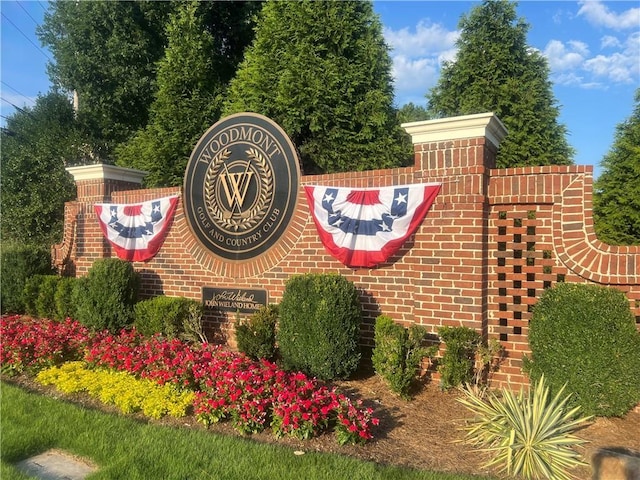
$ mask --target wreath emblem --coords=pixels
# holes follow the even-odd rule
[[[258,196],[251,209],[247,210],[233,211],[220,204],[218,192],[221,186],[223,172],[226,168],[226,162],[231,154],[230,150],[226,149],[219,152],[210,164],[206,172],[204,194],[207,208],[212,215],[212,219],[222,228],[236,232],[249,230],[257,224],[267,212],[271,203],[273,195],[273,173],[266,158],[255,148],[249,148],[246,153],[252,166],[258,171]]]

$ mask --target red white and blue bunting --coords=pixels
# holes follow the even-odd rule
[[[323,244],[329,253],[348,267],[373,267],[384,262],[397,252],[409,236],[414,233],[426,215],[440,190],[442,183],[429,183],[398,186],[361,189],[342,188],[322,186],[304,186],[312,216]]]
[[[104,236],[109,241],[119,258],[128,261],[147,261],[154,257],[162,246],[177,205],[178,196],[169,196],[137,204],[99,204],[93,205]]]

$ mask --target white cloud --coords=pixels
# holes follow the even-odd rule
[[[606,35],[601,38],[601,47],[602,49],[607,48],[616,48],[621,47],[621,43],[616,37],[608,35]]]
[[[432,24],[425,20],[420,20],[413,31],[406,27],[394,32],[391,28],[384,28],[383,33],[386,41],[393,49],[392,54],[397,55],[405,55],[413,57],[437,54],[452,49],[459,35],[459,31],[449,31],[439,24]]]
[[[571,70],[580,67],[584,62],[586,57],[589,53],[587,45],[582,42],[575,41],[571,41],[565,44],[558,40],[551,40],[546,46],[543,53],[547,58],[552,71],[560,71]]]
[[[602,88],[612,83],[619,84],[626,84],[637,82],[640,78],[640,32],[633,32],[623,43],[615,37],[609,36],[601,38],[601,46],[616,49],[613,53],[591,56],[588,47],[584,42],[576,41],[569,41],[565,43],[555,40],[550,41],[545,48],[543,53],[547,58],[552,72],[553,80],[556,84],[569,85],[575,85],[585,88]]]
[[[398,106],[409,102],[418,103],[424,103],[425,96],[429,89],[435,85],[438,79],[440,71],[440,65],[445,61],[453,61],[457,51],[455,43],[459,36],[459,31],[449,31],[439,24],[432,24],[426,20],[421,20],[416,24],[415,29],[407,28],[396,30],[386,27],[383,32],[386,42],[392,48],[391,55],[393,63],[392,72],[394,79],[395,95]]]
[[[631,83],[634,77],[633,66],[629,64],[629,58],[621,54],[617,53],[610,56],[599,55],[586,61],[584,67],[585,70],[593,74],[597,77],[602,77],[610,80],[616,83]]]
[[[621,30],[633,28],[637,28],[640,24],[640,8],[631,8],[625,11],[619,13],[613,12],[599,0],[579,1],[580,7],[577,16],[584,15],[588,22],[594,25],[609,28],[616,30]]]
[[[584,69],[597,77],[600,77],[612,82],[626,84],[637,82],[640,78],[640,32],[635,32],[628,37],[622,46],[622,49],[610,55],[598,55],[585,61]]]
[[[429,58],[421,58],[413,60],[403,55],[398,55],[393,58],[393,74],[395,81],[395,87],[397,91],[401,91],[406,93],[420,91],[423,96],[426,93],[427,89],[434,85],[438,79],[439,69],[436,60]]]

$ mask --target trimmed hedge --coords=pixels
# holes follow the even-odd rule
[[[54,296],[55,310],[55,319],[61,321],[65,320],[67,318],[76,318],[76,309],[73,300],[73,293],[77,279],[74,277],[61,277]]]
[[[286,285],[280,305],[280,321],[277,337],[282,362],[285,368],[291,370],[299,370],[324,380],[346,378],[356,371],[359,365],[361,354],[358,344],[362,314],[357,291],[353,283],[338,274],[307,274],[290,278]]]
[[[134,307],[134,327],[141,333],[146,336],[151,336],[158,333],[168,338],[180,338],[185,332],[185,323],[189,318],[192,307],[200,305],[198,301],[182,297],[157,296],[153,298],[139,302]]]
[[[524,368],[535,382],[544,375],[553,391],[557,392],[566,383],[566,392],[573,393],[572,402],[581,406],[586,413],[602,416],[622,416],[640,401],[640,333],[636,330],[635,322],[627,297],[620,290],[596,285],[561,283],[544,292],[534,307],[529,332],[531,358],[525,359]]]
[[[28,245],[3,242],[1,246],[0,263],[0,302],[2,313],[25,313],[25,305],[24,290],[27,279],[35,275],[47,275],[52,274],[50,248],[38,245]]]
[[[113,333],[117,333],[123,328],[132,326],[134,319],[134,313],[133,309],[136,302],[139,285],[139,279],[131,263],[116,258],[96,259],[89,271],[85,281],[76,282],[73,296],[76,307],[77,320],[91,330],[98,331],[106,329]]]

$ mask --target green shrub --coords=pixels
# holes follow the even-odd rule
[[[56,313],[54,297],[60,277],[53,275],[34,275],[26,280],[23,292],[25,311],[27,314],[35,318],[45,318],[54,319]]]
[[[426,348],[421,345],[428,333],[422,326],[413,325],[408,329],[394,322],[390,317],[382,315],[375,320],[375,346],[373,350],[372,360],[375,371],[388,383],[392,391],[404,398],[409,398],[411,388],[419,373],[423,357],[436,355],[437,347]]]
[[[74,298],[76,305],[77,320],[94,331],[107,330],[113,333],[117,333],[123,328],[131,326],[134,319],[133,308],[137,298],[139,279],[131,263],[115,258],[97,259],[90,269],[85,281],[78,282]]]
[[[74,301],[73,300],[73,292],[77,279],[74,277],[62,277],[59,281],[54,295],[55,311],[55,319],[61,321],[65,320],[67,318],[76,318]]]
[[[535,305],[530,325],[529,338],[531,357],[525,360],[524,368],[535,381],[545,375],[553,392],[559,390],[565,382],[575,404],[581,405],[586,413],[602,416],[622,416],[640,401],[640,335],[637,331],[628,300],[622,292],[616,289],[594,285],[559,283],[553,288],[546,290]]]
[[[438,369],[441,379],[441,388],[446,389],[459,386],[462,384],[471,382],[474,376],[474,369],[476,350],[481,344],[481,336],[475,331],[466,327],[450,327],[444,326],[437,331],[441,339],[445,344],[446,348],[442,358],[439,363]]]
[[[0,302],[2,313],[25,313],[24,292],[26,280],[34,275],[41,274],[52,274],[50,248],[45,246],[16,244],[3,242],[1,246],[0,263]]]
[[[36,318],[38,317],[36,303],[40,290],[42,282],[43,283],[45,275],[36,274],[30,277],[25,280],[22,298],[23,298],[24,310],[26,314]]]
[[[55,294],[61,277],[54,275],[46,275],[43,276],[35,303],[37,316],[40,318],[54,319],[56,315]]]
[[[139,302],[134,307],[134,312],[135,316],[134,325],[137,330],[144,335],[149,336],[159,333],[168,338],[177,338],[182,336],[185,331],[185,324],[189,317],[191,305],[200,303],[194,300],[182,297],[157,296],[157,297]]]
[[[268,305],[263,307],[247,319],[238,320],[235,325],[236,340],[238,349],[251,358],[256,359],[272,359],[275,355],[276,326],[278,318],[278,307],[275,305]]]
[[[502,390],[499,395],[487,390],[472,389],[468,384],[462,391],[465,395],[458,400],[476,415],[463,427],[466,432],[465,441],[483,451],[492,451],[492,459],[484,467],[501,466],[501,471],[510,476],[519,476],[526,479],[549,479],[568,480],[572,478],[566,470],[584,465],[574,447],[581,445],[584,441],[574,436],[573,432],[581,428],[588,421],[589,417],[576,418],[580,407],[567,408],[570,395],[564,395],[564,388],[559,389],[554,397],[550,398],[549,388],[542,376],[534,389],[524,394],[522,389],[518,395],[509,390]]]
[[[279,308],[280,320],[277,336],[278,345],[284,368],[292,370],[300,370],[324,380],[349,377],[358,367],[361,355],[358,342],[362,314],[355,286],[342,276],[331,274],[308,274],[293,277],[287,282]]]

